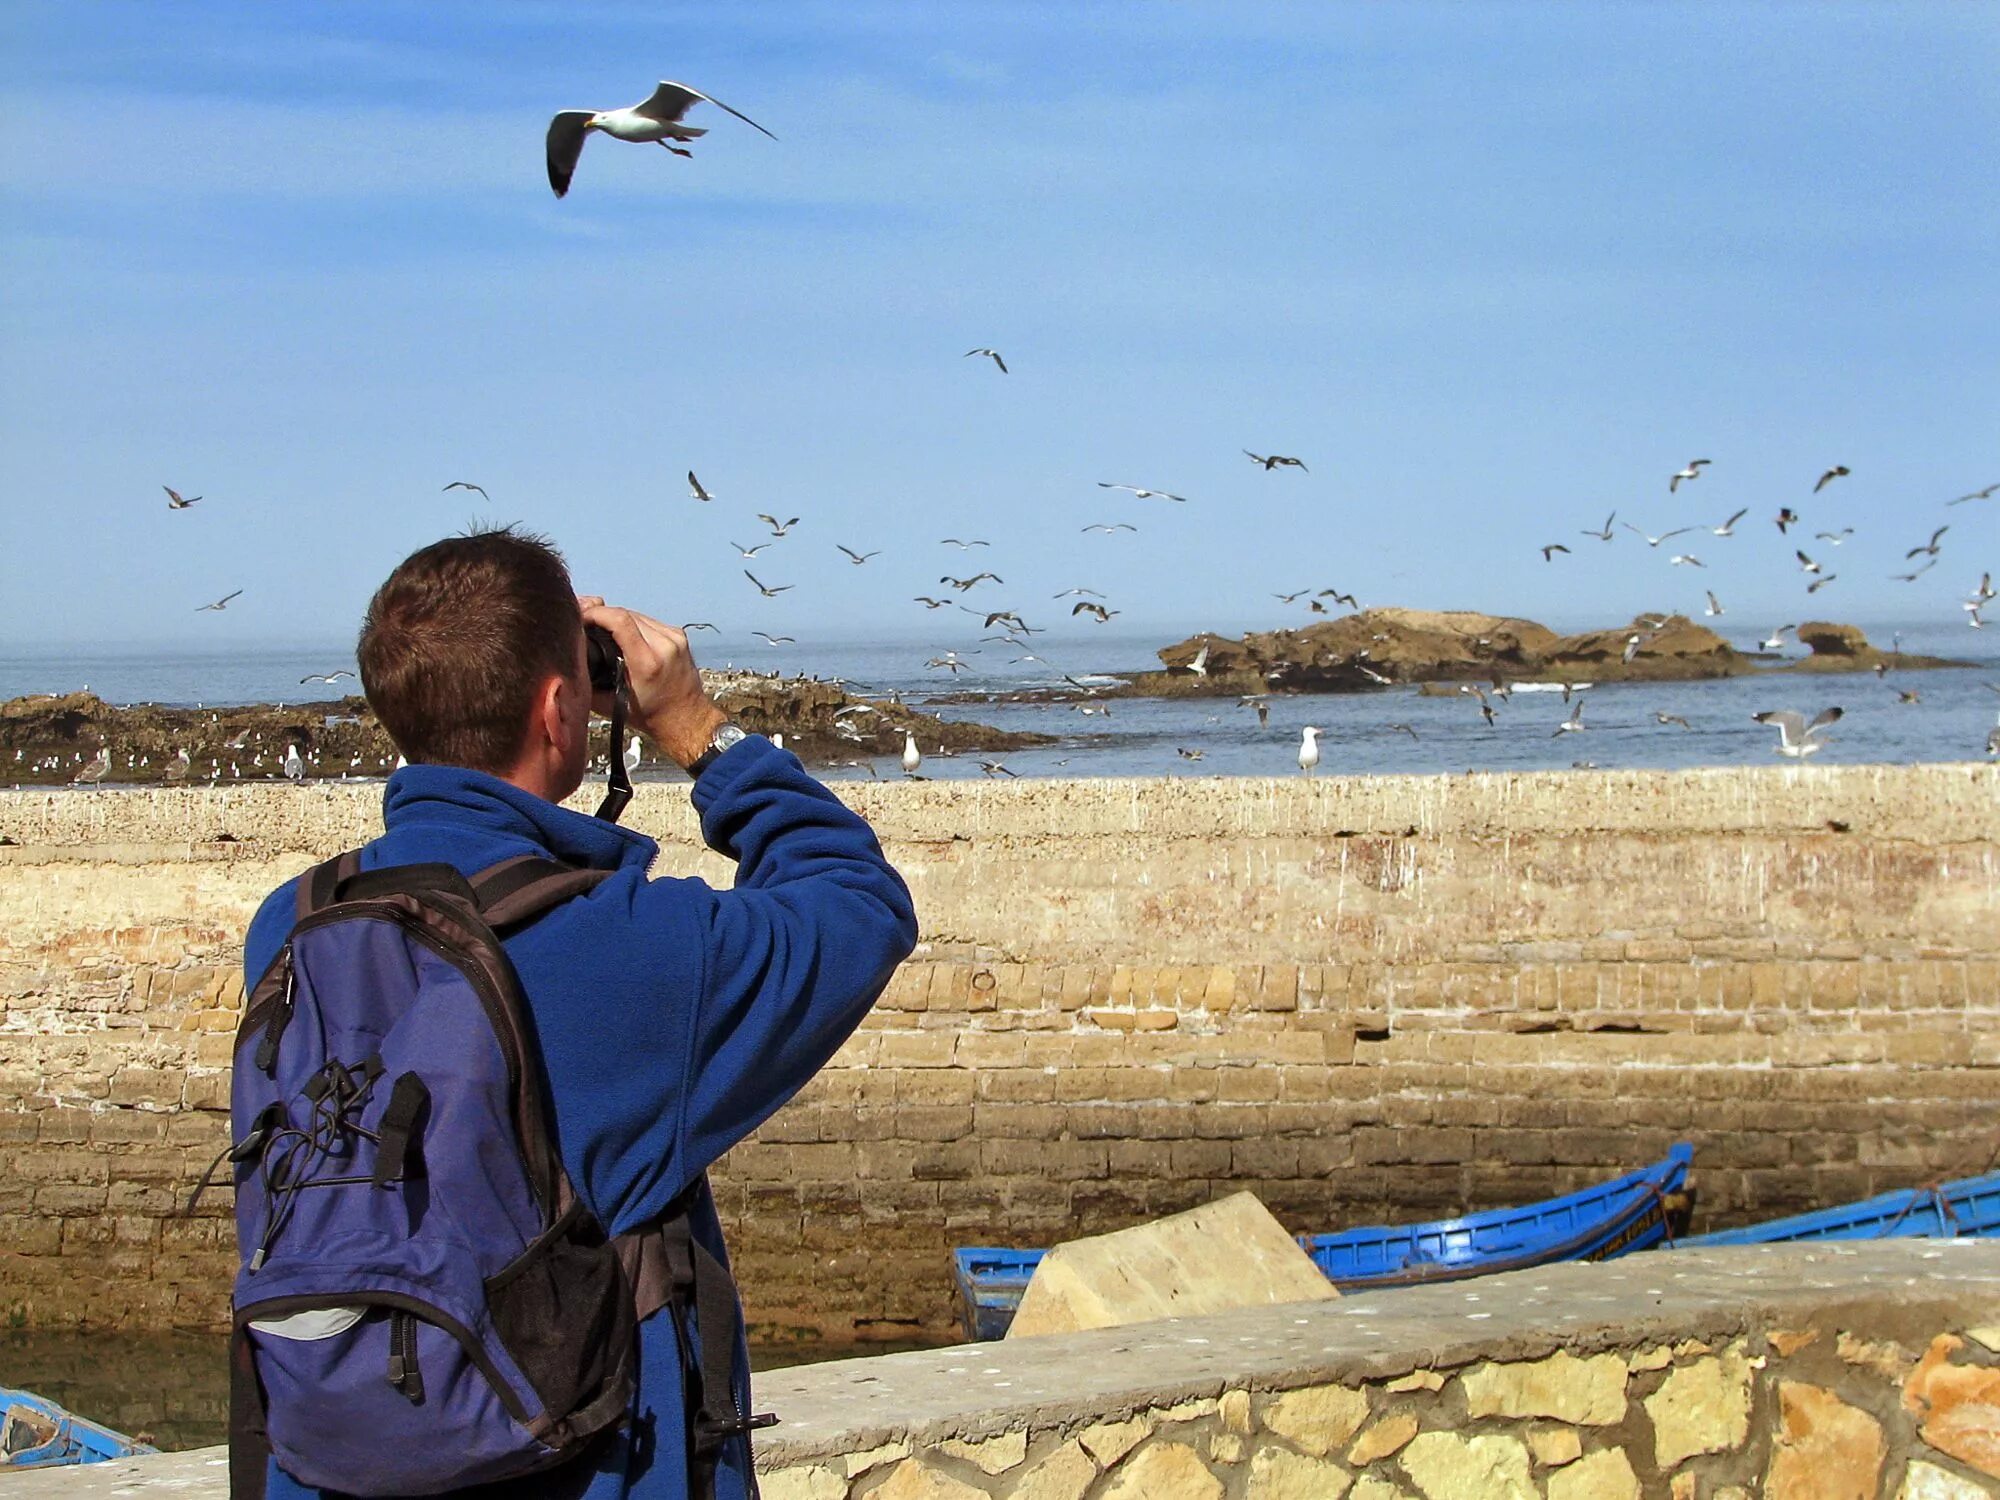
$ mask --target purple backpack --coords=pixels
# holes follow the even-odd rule
[[[441,863],[363,871],[351,852],[300,879],[297,920],[286,946],[250,994],[236,1044],[232,1105],[239,1269],[233,1297],[239,1414],[231,1465],[249,1493],[262,1493],[260,1437],[285,1471],[303,1483],[362,1496],[433,1494],[562,1464],[625,1418],[631,1403],[637,1320],[663,1305],[693,1306],[694,1274],[680,1274],[687,1232],[609,1238],[568,1181],[548,1127],[546,1091],[517,977],[499,936],[595,886],[607,874],[523,856],[466,878]]]

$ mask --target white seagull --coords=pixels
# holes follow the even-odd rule
[[[914,775],[922,764],[922,756],[912,732],[906,729],[905,736],[905,745],[902,752],[901,765],[906,774]]]
[[[1670,493],[1677,491],[1678,483],[1685,481],[1692,481],[1700,477],[1700,471],[1711,463],[1710,459],[1700,458],[1691,461],[1682,469],[1674,474],[1670,479]]]
[[[1688,533],[1698,529],[1693,527],[1680,527],[1665,532],[1658,536],[1651,535],[1630,523],[1620,523],[1623,527],[1644,539],[1650,547],[1657,548],[1666,540],[1678,535]]]
[[[1009,373],[1003,358],[999,352],[989,347],[980,347],[967,351],[963,357],[970,357],[981,356],[991,359],[1001,373],[1005,374]]]
[[[710,102],[774,140],[771,132],[721,101],[677,82],[662,81],[645,101],[629,107],[607,111],[568,110],[557,113],[551,121],[545,141],[549,183],[558,199],[567,193],[585,141],[592,131],[600,131],[625,142],[658,144],[682,157],[692,154],[673,142],[692,141],[706,134],[706,129],[680,123],[695,102]]]
[[[1747,509],[1740,509],[1718,526],[1711,528],[1712,534],[1719,537],[1730,537],[1734,535],[1734,527],[1747,513]]]
[[[1787,633],[1796,629],[1796,624],[1785,624],[1776,628],[1769,637],[1759,643],[1759,649],[1766,651],[1778,651],[1783,649],[1785,645],[1783,637]]]
[[[687,473],[687,480],[690,487],[690,497],[696,501],[705,502],[711,502],[714,497],[705,488],[698,479],[691,468]]]
[[[298,744],[288,742],[286,755],[282,764],[282,769],[285,776],[295,782],[302,782],[305,774],[305,765],[300,753]]]
[[[1752,716],[1754,721],[1778,727],[1781,738],[1776,750],[1780,754],[1790,758],[1802,759],[1820,750],[1825,743],[1824,731],[1843,716],[1843,709],[1837,706],[1823,710],[1809,722],[1800,713],[1790,710],[1763,711]]]
[[[1099,481],[1098,487],[1126,490],[1141,499],[1150,498],[1161,498],[1171,501],[1185,503],[1187,497],[1176,494],[1130,485]]]
[[[1303,728],[1301,744],[1298,753],[1298,763],[1304,775],[1311,776],[1320,759],[1320,752],[1316,737],[1321,732],[1318,727],[1308,725]]]
[[[623,756],[623,763],[628,775],[637,771],[643,757],[642,741],[638,735],[632,736]]]

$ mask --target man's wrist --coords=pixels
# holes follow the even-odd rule
[[[712,702],[705,702],[700,713],[691,715],[675,725],[670,733],[655,736],[662,749],[685,771],[706,752],[717,729],[728,721],[727,715]]]

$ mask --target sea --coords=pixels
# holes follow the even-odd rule
[[[828,640],[774,649],[696,635],[694,645],[702,663],[838,680],[860,695],[890,696],[943,717],[1054,736],[1053,744],[999,754],[940,755],[927,745],[921,774],[933,778],[1295,775],[1303,727],[1319,728],[1319,774],[1446,773],[1467,771],[1676,768],[1774,763],[1778,735],[1751,717],[1762,710],[1845,710],[1816,762],[1892,764],[1984,759],[1987,736],[2000,720],[2000,634],[1933,620],[1863,622],[1871,643],[1967,663],[1955,668],[1846,674],[1770,674],[1691,682],[1595,684],[1566,702],[1561,692],[1515,691],[1488,726],[1471,696],[1426,696],[1411,686],[1338,694],[1271,694],[1268,724],[1234,698],[1083,700],[1065,678],[1097,686],[1159,665],[1155,651],[1174,636],[1112,629],[1035,638],[1029,654],[1004,643],[957,647],[958,671],[931,665],[942,649],[920,638]],[[300,677],[354,667],[349,646],[307,641],[242,650],[136,645],[0,648],[0,698],[86,689],[112,702],[200,706],[326,700],[357,690],[355,683],[301,684]],[[820,768],[828,780],[901,776],[898,757],[857,754],[852,763]],[[1073,702],[1007,703],[1006,696],[1035,688],[1069,692]],[[1580,699],[1583,730],[1557,735]],[[1756,650],[1758,632],[1731,632],[1739,649]],[[1809,653],[1794,645],[1783,655],[1796,661]]]

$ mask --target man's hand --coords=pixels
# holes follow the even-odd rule
[[[578,596],[585,624],[602,626],[614,637],[624,659],[628,683],[628,707],[634,724],[685,770],[705,752],[716,729],[727,717],[707,695],[683,630],[634,611],[607,606],[599,596]],[[612,705],[609,693],[593,697],[593,710],[607,716]]]

